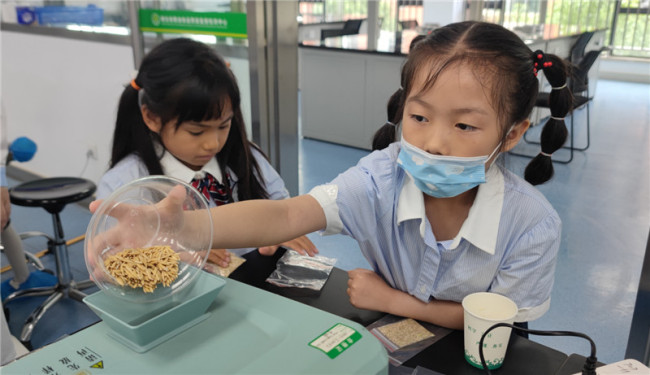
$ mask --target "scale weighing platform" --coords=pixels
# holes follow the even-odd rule
[[[111,328],[103,321],[40,349],[2,368],[2,374],[111,374],[118,373],[147,374],[175,373],[274,374],[388,374],[388,360],[385,348],[362,326],[354,322],[294,301],[227,278],[225,284],[209,308],[205,319],[141,353],[115,339]],[[205,272],[201,277],[217,277]]]

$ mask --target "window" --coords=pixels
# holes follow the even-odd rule
[[[648,11],[650,0],[495,0],[483,0],[482,19],[489,22],[499,23],[510,29],[533,36],[540,35],[547,37],[554,37],[577,34],[586,31],[601,29],[608,29],[607,39],[610,45],[612,55],[638,57],[650,57],[650,27],[649,23],[650,15]]]

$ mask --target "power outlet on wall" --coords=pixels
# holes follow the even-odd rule
[[[88,145],[86,155],[87,158],[91,158],[95,160],[98,160],[98,155],[97,146],[95,145]]]

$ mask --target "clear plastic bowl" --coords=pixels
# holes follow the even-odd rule
[[[90,220],[85,239],[85,261],[91,278],[101,289],[110,294],[134,303],[166,302],[172,300],[171,296],[183,296],[182,291],[188,289],[202,270],[207,260],[212,241],[212,221],[207,202],[200,192],[185,182],[165,176],[152,176],[135,180],[120,188],[103,201]],[[179,255],[178,276],[168,287],[159,282],[152,292],[145,292],[143,288],[120,285],[106,269],[105,260],[110,256],[129,248],[147,248],[154,246],[169,246]],[[183,211],[195,211],[192,218],[201,225],[193,225],[190,237],[183,229],[181,224],[167,225],[161,220],[160,201],[165,198],[172,189],[181,184],[186,192],[182,207]]]

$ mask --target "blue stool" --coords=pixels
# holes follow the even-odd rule
[[[80,290],[96,285],[90,280],[77,283],[73,280],[69,263],[68,250],[59,213],[60,213],[67,204],[79,201],[89,197],[96,191],[95,183],[85,179],[72,177],[58,177],[41,179],[24,183],[11,188],[9,192],[12,204],[30,207],[41,207],[51,214],[54,228],[54,238],[39,232],[29,232],[28,236],[36,235],[48,237],[48,247],[53,250],[56,266],[57,285],[47,287],[41,287],[19,290],[11,294],[3,301],[5,305],[18,298],[29,296],[49,296],[40,306],[35,309],[25,321],[19,339],[26,347],[31,348],[30,339],[35,326],[45,313],[51,307],[62,298],[69,297],[81,302],[86,295]]]

